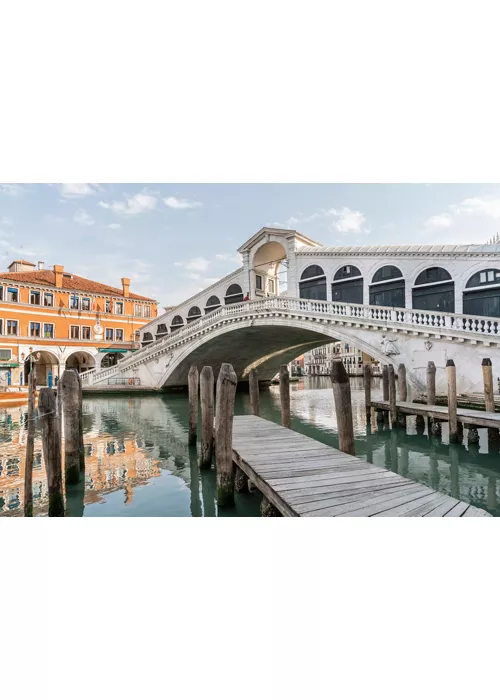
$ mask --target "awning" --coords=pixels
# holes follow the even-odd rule
[[[102,353],[125,353],[129,351],[129,349],[127,348],[109,348],[107,349],[99,348],[99,352]]]
[[[19,367],[19,363],[13,362],[9,362],[5,363],[0,363],[0,369],[9,368],[15,368]]]

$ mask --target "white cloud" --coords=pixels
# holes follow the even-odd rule
[[[210,261],[202,257],[198,257],[190,260],[186,262],[175,262],[174,265],[178,267],[181,267],[189,271],[198,272],[203,272],[207,270],[210,264]]]
[[[20,196],[24,193],[25,189],[24,187],[18,184],[0,184],[0,194],[12,197],[16,197]]]
[[[478,214],[488,216],[496,219],[500,219],[500,198],[490,197],[475,197],[464,199],[459,205],[452,205],[448,208],[456,215],[467,214]]]
[[[131,197],[127,198],[126,201],[120,201],[106,202],[102,201],[98,204],[103,208],[113,211],[115,213],[126,216],[134,216],[155,209],[158,201],[154,195],[144,192],[140,192]]]
[[[293,216],[291,216],[284,222],[273,222],[265,225],[271,228],[290,229],[294,230],[299,221],[300,220]]]
[[[14,223],[13,219],[12,218],[7,216],[4,216],[0,218],[0,226],[5,226],[12,227]]]
[[[97,185],[81,183],[79,184],[74,184],[64,183],[59,186],[61,196],[67,198],[77,198],[90,196],[95,195],[99,192],[101,188]]]
[[[171,196],[163,200],[166,206],[170,208],[178,210],[182,210],[200,208],[203,203],[195,201],[190,201],[186,199],[179,199],[175,197]]]
[[[22,246],[17,247],[12,245],[9,241],[5,240],[0,240],[0,247],[3,247],[7,253],[12,253],[26,257],[29,256],[38,256],[38,252],[26,249]]]
[[[452,216],[448,213],[442,213],[444,214],[435,215],[429,218],[425,223],[425,227],[430,229],[441,228],[447,228],[451,226],[453,221]]]
[[[496,223],[500,218],[500,198],[496,196],[477,196],[464,199],[460,202],[449,205],[446,210],[427,219],[424,223],[424,227],[431,233],[440,235],[439,242],[462,243],[484,243],[498,233],[498,223]]]
[[[216,259],[219,260],[231,262],[241,265],[242,263],[242,259],[240,254],[223,253],[221,254],[216,254]]]
[[[84,209],[80,209],[75,212],[73,219],[78,225],[85,226],[91,226],[95,224],[94,220]]]
[[[112,223],[108,225],[108,228],[113,229],[120,229],[122,228],[121,224],[116,223]]]
[[[354,211],[349,208],[344,206],[340,210],[332,208],[326,212],[334,218],[331,225],[333,229],[342,233],[348,233],[352,232],[357,233],[365,233],[369,231],[365,228],[366,220],[363,214],[358,211]]]

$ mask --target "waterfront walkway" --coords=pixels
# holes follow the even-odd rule
[[[360,517],[367,516],[424,517],[476,517],[489,516],[489,513],[382,468],[373,466],[359,458],[348,455],[313,439],[256,416],[234,416],[233,429],[233,460],[269,501],[285,516],[337,516]]]
[[[500,429],[500,413],[496,413],[457,407],[457,421],[466,426],[494,428]],[[396,406],[399,412],[408,415],[419,415],[443,421],[448,421],[448,407],[440,405],[430,405],[418,403],[397,401]],[[378,400],[380,401],[372,401],[371,405],[376,410],[390,411],[390,401]]]

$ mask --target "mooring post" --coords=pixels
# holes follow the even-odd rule
[[[83,424],[83,397],[82,384],[81,377],[77,371],[78,387],[78,399],[79,421],[79,445],[80,467],[81,472],[85,473],[85,454]]]
[[[222,363],[217,382],[216,397],[215,440],[216,466],[217,500],[219,506],[229,506],[234,504],[234,476],[232,454],[232,438],[234,407],[237,382],[237,377],[231,364]]]
[[[212,463],[213,450],[214,408],[214,378],[213,371],[211,366],[204,366],[200,375],[200,391],[201,413],[201,444],[200,469],[210,468]]]
[[[58,402],[60,408],[62,402],[64,430],[64,455],[65,481],[66,485],[78,484],[80,477],[80,470],[82,461],[80,436],[81,418],[80,387],[78,375],[76,371],[72,369],[65,369],[58,384],[57,392],[61,392],[61,403]]]
[[[344,365],[341,359],[332,360],[331,377],[337,421],[339,442],[339,450],[355,456],[354,437],[351,398],[350,382]]]
[[[24,517],[33,517],[33,504],[32,481],[34,451],[35,425],[35,371],[29,373],[28,384],[28,412],[27,419],[28,423],[27,428],[26,458],[24,484]]]
[[[261,516],[266,517],[281,517],[281,514],[277,508],[263,495],[260,508]]]
[[[248,493],[248,479],[245,474],[238,465],[235,470],[235,491],[242,493]]]
[[[188,445],[196,445],[197,435],[198,413],[198,398],[199,378],[199,374],[197,366],[191,364],[188,375],[189,415],[188,438]]]
[[[396,387],[396,383],[394,366],[391,363],[388,367],[389,391],[390,414],[391,422],[391,427],[395,429],[397,422],[397,406]]]
[[[389,401],[389,383],[388,366],[383,364],[382,371],[382,381],[383,397],[383,401]]]
[[[365,402],[366,423],[369,424],[371,423],[371,394],[372,372],[371,364],[367,363],[364,366],[364,380]]]
[[[493,384],[492,362],[490,358],[484,358],[482,361],[482,367],[484,388],[485,404],[485,411],[488,412],[495,413],[494,391]],[[488,442],[498,442],[500,435],[498,428],[488,428]]]
[[[55,392],[48,388],[41,388],[38,403],[42,438],[43,452],[47,477],[48,493],[48,515],[52,517],[57,516],[64,516],[64,503],[62,481],[62,474],[60,428],[59,418],[56,414],[56,399]]]
[[[446,368],[448,380],[448,407],[449,429],[449,437],[450,443],[454,443],[458,442],[457,404],[456,381],[456,368],[453,360],[449,359],[446,363]]]
[[[280,377],[279,381],[282,421],[282,425],[287,428],[290,428],[291,423],[290,406],[290,387],[288,365],[280,365]]]
[[[400,402],[407,402],[407,389],[406,370],[405,366],[402,362],[398,367],[397,373],[398,381],[398,393]],[[406,426],[406,415],[399,411],[397,418],[397,422],[399,426],[405,428]]]
[[[416,430],[417,434],[421,435],[424,434],[425,430],[425,419],[423,415],[416,414]]]
[[[258,377],[258,373],[257,369],[251,369],[249,373],[249,391],[250,397],[251,413],[256,416],[259,416],[260,412],[259,391]]]
[[[426,376],[427,388],[427,405],[435,405],[436,401],[436,367],[434,362],[428,361]],[[432,418],[428,418],[428,423],[429,435],[436,429],[440,435],[441,431],[440,422]],[[439,425],[439,429],[435,427],[437,423]]]

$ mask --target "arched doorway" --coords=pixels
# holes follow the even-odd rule
[[[377,270],[372,279],[369,292],[370,296],[370,305],[405,308],[405,281],[402,272],[396,266],[388,265]]]
[[[112,367],[118,364],[118,362],[121,356],[120,353],[106,353],[103,357],[101,363],[101,368],[103,369]]]
[[[299,292],[300,298],[316,300],[327,300],[327,287],[325,274],[322,268],[317,265],[309,265],[303,272],[299,284]]]
[[[178,330],[183,327],[184,323],[184,322],[181,316],[177,315],[172,319],[172,321],[170,326],[171,332],[176,332],[174,331]]]
[[[220,301],[218,297],[214,295],[209,298],[206,304],[205,309],[205,314],[208,314],[212,312],[221,306],[221,305]]]
[[[235,303],[239,303],[243,301],[244,295],[243,297],[243,292],[241,286],[237,284],[233,284],[228,287],[226,292],[224,300],[226,305]]]
[[[254,286],[255,296],[271,296],[278,295],[286,291],[287,285],[287,255],[285,247],[279,242],[275,241],[269,241],[258,248],[253,258],[250,284]]]
[[[332,290],[332,301],[361,304],[363,303],[363,279],[360,269],[352,265],[348,265],[342,267],[336,272],[331,286]]]
[[[34,351],[25,358],[24,367],[24,383],[27,384],[30,373],[34,367],[36,373],[36,385],[43,387],[55,382],[55,378],[59,364],[57,357],[49,351]]]
[[[439,267],[430,267],[422,271],[416,278],[412,292],[412,308],[429,311],[438,311],[444,313],[454,313],[455,309],[455,296],[454,283],[449,272],[443,268]]]
[[[78,351],[73,353],[67,358],[66,363],[66,368],[75,370],[79,373],[95,368],[95,360],[93,356],[89,353],[84,351]]]
[[[202,316],[201,311],[199,307],[198,306],[194,306],[189,309],[187,317],[187,322],[188,324],[197,320]]]
[[[469,278],[463,293],[463,313],[468,314],[500,318],[500,269],[494,268],[489,268],[478,272]]]

